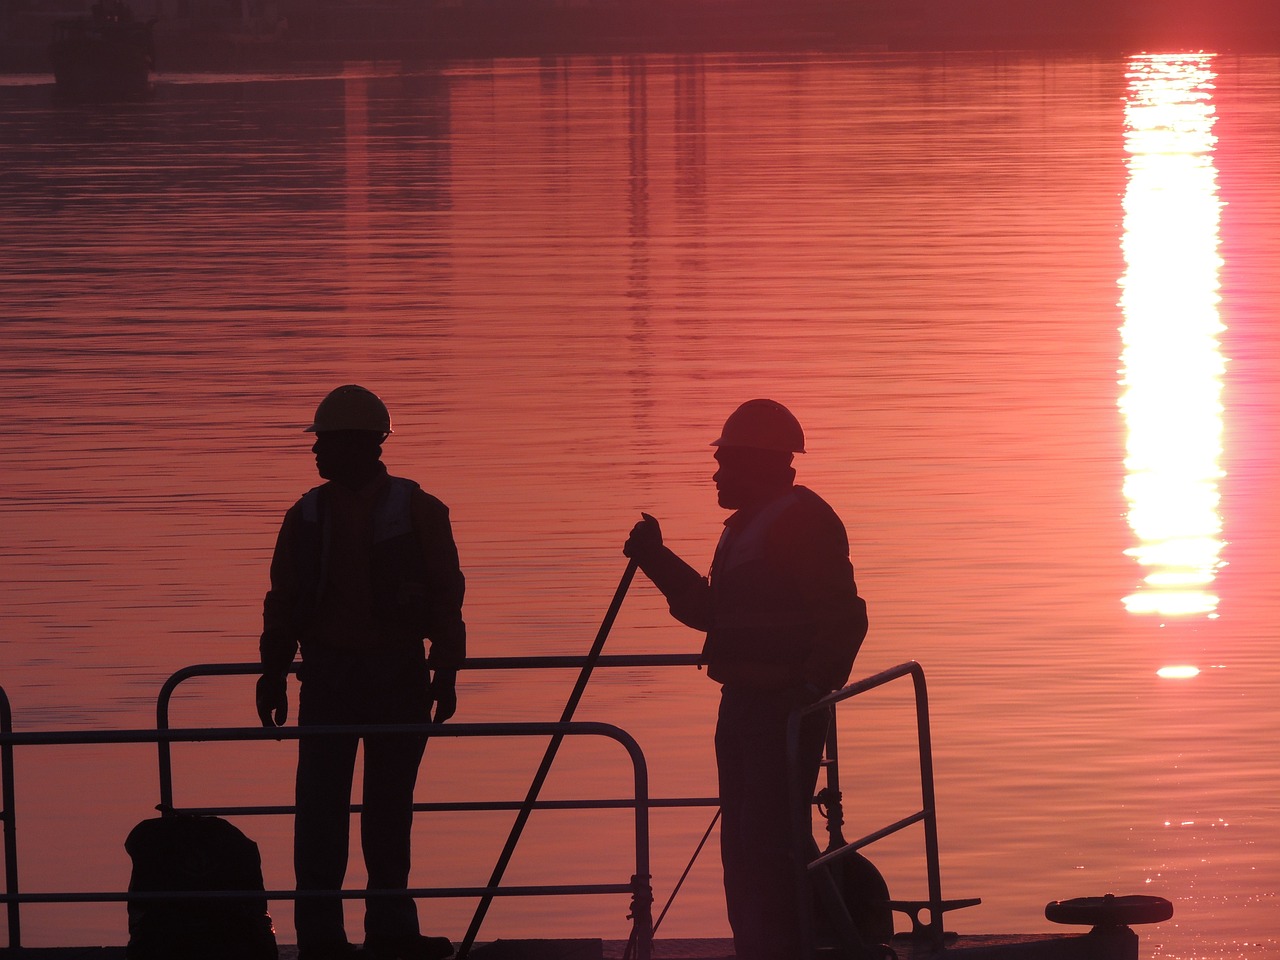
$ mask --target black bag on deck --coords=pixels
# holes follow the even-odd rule
[[[128,892],[242,890],[259,895],[226,899],[128,900],[129,941],[126,953],[127,960],[279,960],[273,925],[267,910],[258,846],[231,823],[216,817],[178,815],[141,821],[130,833],[124,847],[134,862]]]

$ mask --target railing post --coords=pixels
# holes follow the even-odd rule
[[[260,672],[260,665],[252,663],[231,663],[227,664],[196,664],[177,670],[166,679],[157,697],[156,708],[156,726],[159,731],[169,730],[170,713],[169,708],[173,693],[180,684],[193,677],[206,676],[229,676],[254,675]],[[159,792],[160,800],[156,807],[164,817],[170,815],[174,808],[171,742],[160,737],[157,742]],[[296,674],[297,665],[293,663],[288,670],[288,674]]]
[[[631,906],[627,917],[632,920],[632,930],[623,955],[624,960],[651,960],[654,934],[652,879],[650,872],[649,792],[647,762],[637,742],[624,731],[618,730],[618,735],[613,738],[628,751],[632,762],[634,777],[634,798],[635,872],[631,878]]]
[[[636,865],[636,872],[632,879],[632,893],[631,916],[636,947],[636,960],[651,960],[654,931],[653,927],[652,906],[653,899],[650,854],[649,807],[649,792],[647,762],[635,740],[628,742],[618,740],[628,751],[631,757],[634,774]]]
[[[651,877],[646,874],[636,874],[632,879],[632,891],[631,912],[628,916],[632,921],[632,942],[636,944],[635,960],[651,960],[653,939],[654,934],[653,929],[652,906],[653,898]]]
[[[911,672],[915,693],[920,771],[925,840],[928,894],[930,905],[930,931],[935,943],[941,944],[944,936],[944,924],[940,872],[940,861],[933,765],[927,691],[923,671],[919,664],[913,661]]]
[[[19,893],[19,880],[17,860],[15,812],[15,795],[12,744],[6,742],[0,745],[0,804],[3,808],[0,812],[4,822],[4,866],[6,895],[15,896]],[[7,902],[7,922],[9,947],[15,949],[21,947],[20,903],[15,899]],[[7,734],[12,733],[12,711],[6,692],[0,686],[0,733]]]
[[[164,738],[157,738],[159,791],[160,801],[156,808],[166,817],[173,808],[172,763],[170,742]],[[156,712],[156,730],[163,731],[169,730],[169,706],[173,691],[189,675],[186,669],[174,673],[164,683],[157,697]]]

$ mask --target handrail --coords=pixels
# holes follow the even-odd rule
[[[157,697],[157,729],[168,729],[172,696],[179,685],[188,680],[200,677],[258,675],[263,670],[259,662],[196,664],[178,669],[166,679]],[[540,669],[581,667],[587,660],[586,656],[544,656],[468,657],[461,665],[461,670],[492,669]],[[697,654],[606,655],[599,656],[596,667],[677,666],[697,666],[703,661]],[[171,752],[167,741],[161,740],[158,744],[158,765],[160,801],[156,808],[163,813],[174,813]],[[292,807],[260,808],[223,808],[224,813],[254,814],[259,813],[292,813]],[[651,806],[719,805],[719,798],[703,798],[694,803],[683,801],[655,801]],[[443,810],[458,810],[456,805],[414,804],[414,811]],[[289,674],[297,674],[297,662],[289,667]],[[489,809],[519,809],[520,803],[513,806]],[[184,808],[183,812],[192,813],[197,810]]]
[[[801,721],[805,717],[821,711],[832,711],[840,703],[907,676],[912,678],[915,703],[922,802],[921,810],[810,860],[807,851],[801,851],[799,857],[807,874],[823,869],[858,850],[917,823],[924,824],[929,916],[929,922],[925,927],[934,943],[941,943],[943,936],[943,914],[947,905],[942,899],[931,740],[927,692],[923,670],[917,661],[909,661],[847,685],[811,704],[798,707],[789,716],[787,734],[788,761],[793,788],[792,807],[799,837],[802,817],[807,828],[807,811],[799,787],[799,738]],[[805,920],[806,942],[812,947],[814,938],[810,910],[804,909],[801,915]],[[828,736],[835,740],[834,722]]]
[[[629,883],[549,885],[495,888],[487,887],[414,888],[407,891],[376,890],[327,892],[315,891],[275,890],[265,892],[266,899],[305,899],[323,897],[357,899],[408,894],[415,897],[457,897],[631,893],[632,915],[640,960],[648,960],[651,954],[652,934],[648,819],[649,815],[647,762],[637,742],[626,731],[607,723],[579,721],[564,723],[533,722],[421,724],[337,725],[280,728],[242,727],[225,728],[131,729],[108,731],[56,731],[12,733],[4,690],[0,687],[0,750],[5,751],[4,768],[0,773],[5,798],[13,797],[14,775],[10,757],[13,746],[249,741],[358,734],[367,735],[420,732],[430,737],[565,736],[602,736],[620,743],[629,754],[633,767],[635,822],[635,873]],[[16,850],[11,841],[14,822],[12,801],[6,799],[6,891],[0,898],[9,907],[9,947],[22,946],[18,909],[22,903],[102,902],[244,896],[244,891],[119,893],[113,892],[21,893],[18,886]]]
[[[228,893],[101,894],[18,894],[13,797],[13,746],[34,744],[157,743],[162,814],[292,814],[295,807],[279,805],[174,808],[170,744],[174,742],[296,739],[300,737],[421,731],[432,737],[600,735],[619,741],[632,756],[636,784],[634,799],[580,800],[538,800],[532,809],[577,809],[636,808],[637,869],[630,884],[557,885],[548,886],[417,888],[406,891],[341,891],[334,893],[267,891],[267,899],[296,899],[325,896],[349,899],[408,894],[420,898],[541,895],[632,892],[638,960],[649,960],[652,942],[652,918],[650,913],[648,812],[655,807],[717,806],[719,798],[649,798],[646,760],[635,741],[622,729],[603,723],[462,723],[434,724],[260,728],[169,728],[171,696],[181,683],[199,676],[258,675],[262,667],[256,663],[196,664],[177,671],[166,680],[157,699],[157,729],[86,732],[13,733],[8,700],[0,687],[0,799],[3,803],[6,891],[0,899],[8,905],[10,946],[20,945],[19,904],[25,902],[68,902],[243,895],[243,891]],[[976,901],[950,903],[942,899],[927,693],[922,666],[912,660],[851,684],[793,712],[788,722],[787,743],[798,837],[810,836],[807,810],[796,773],[800,720],[820,710],[834,711],[837,704],[909,675],[914,687],[922,799],[921,810],[810,860],[806,849],[801,871],[821,870],[849,854],[915,824],[924,823],[928,901],[911,903],[929,908],[929,924],[913,923],[941,942],[944,910]],[[461,669],[536,669],[581,667],[587,658],[579,656],[470,657]],[[701,657],[689,654],[601,655],[596,667],[688,666],[701,664]],[[414,803],[415,811],[493,811],[518,809],[522,803],[511,801]],[[834,723],[828,739],[828,778],[838,786]],[[805,899],[806,936],[812,944],[810,901]],[[833,838],[838,836],[839,821],[832,821]]]

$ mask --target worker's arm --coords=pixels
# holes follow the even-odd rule
[[[431,641],[428,664],[432,671],[431,695],[435,705],[433,720],[442,723],[453,716],[457,708],[456,681],[458,669],[466,658],[466,628],[462,613],[465,590],[465,582],[446,504],[420,491],[415,491],[411,504],[413,522],[426,563],[429,617],[427,638]]]
[[[642,519],[636,524],[623,548],[624,555],[634,559],[667,600],[671,614],[682,623],[705,632],[711,628],[711,590],[707,579],[665,546],[658,521],[647,514],[642,514]]]
[[[297,564],[292,554],[296,540],[293,534],[296,524],[300,522],[299,509],[296,505],[286,515],[279,531],[270,569],[270,586],[263,605],[263,630],[259,643],[262,674],[257,683],[255,699],[258,716],[264,726],[282,726],[288,715],[287,674],[298,649],[296,630],[296,613],[298,605]]]

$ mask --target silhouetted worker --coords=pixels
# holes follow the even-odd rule
[[[299,725],[421,723],[445,721],[456,712],[455,675],[465,656],[465,628],[461,611],[465,586],[446,506],[410,480],[390,476],[379,457],[392,425],[387,409],[377,395],[355,384],[333,389],[318,406],[312,427],[317,472],[328,482],[307,492],[285,515],[272,560],[260,648],[263,672],[257,687],[257,710],[264,726],[283,725],[287,712],[286,676],[296,652],[301,652]],[[315,736],[298,741],[294,857],[298,890],[340,890],[346,870],[353,768],[359,739],[365,741],[361,836],[369,889],[406,889],[409,875],[413,793],[426,738],[417,735]],[[366,900],[364,956],[376,960],[437,960],[454,952],[447,938],[421,936],[414,899],[407,896]],[[299,899],[295,911],[300,960],[348,958],[358,950],[346,940],[342,902],[336,898]]]
[[[830,506],[811,490],[794,484],[793,454],[804,452],[804,434],[796,418],[778,402],[761,398],[743,403],[728,419],[715,442],[718,467],[713,477],[720,506],[736,511],[727,519],[707,579],[664,546],[658,521],[647,515],[634,527],[624,549],[665,595],[674,618],[707,634],[703,655],[709,677],[723,685],[715,739],[721,809],[721,847],[728,914],[739,960],[800,960],[802,944],[786,756],[786,724],[790,711],[844,685],[867,629],[866,607],[856,589],[845,527]],[[825,738],[828,717],[819,712],[802,724],[800,767],[803,795],[812,798]]]

